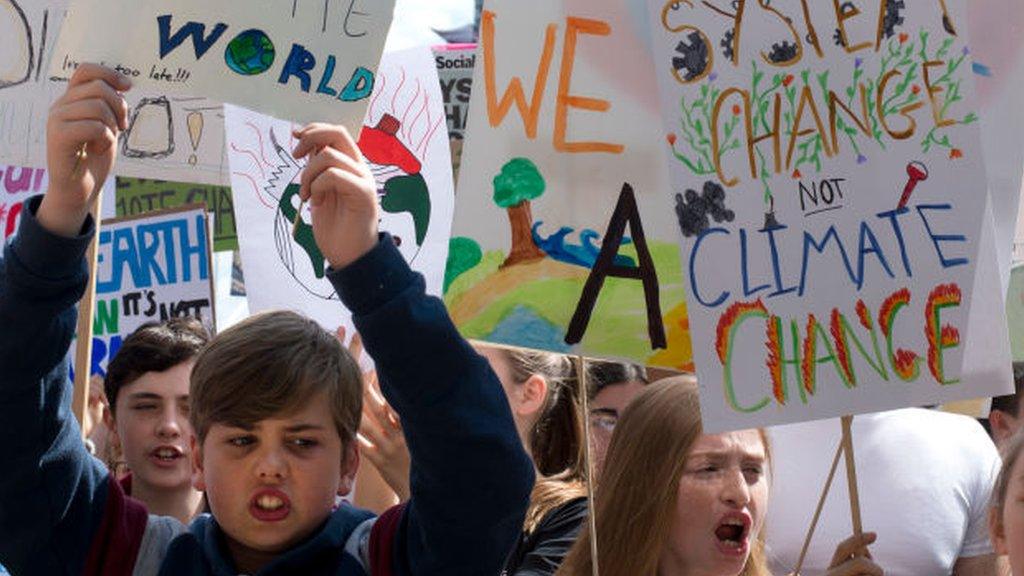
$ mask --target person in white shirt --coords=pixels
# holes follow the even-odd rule
[[[872,556],[887,576],[988,576],[1006,573],[990,542],[987,521],[988,502],[1001,463],[996,448],[981,426],[972,418],[923,409],[906,409],[854,417],[852,427],[862,522],[878,533],[878,541],[872,548]],[[766,525],[768,556],[774,574],[786,574],[793,571],[841,436],[841,423],[835,419],[770,428],[775,478],[772,487],[772,511]],[[823,575],[833,555],[832,545],[851,531],[851,517],[846,474],[837,473],[809,549],[801,576]]]

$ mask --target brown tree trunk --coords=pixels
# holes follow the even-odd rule
[[[530,201],[525,200],[507,209],[512,235],[512,246],[508,256],[502,265],[504,267],[545,258],[545,253],[539,249],[533,240],[531,228],[533,223]]]

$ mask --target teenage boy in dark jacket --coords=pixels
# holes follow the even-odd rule
[[[6,247],[0,269],[0,439],[0,561],[14,574],[239,574],[497,574],[519,531],[533,483],[533,468],[518,439],[502,388],[487,363],[458,335],[439,299],[425,296],[423,279],[409,269],[388,237],[377,233],[377,204],[374,182],[351,137],[342,127],[313,124],[296,133],[296,157],[310,156],[302,178],[301,198],[310,200],[315,238],[332,268],[329,276],[374,358],[384,393],[400,415],[412,457],[411,501],[375,519],[370,514],[344,505],[334,510],[334,496],[348,491],[358,463],[356,443],[361,384],[356,364],[329,334],[294,313],[260,314],[217,336],[198,360],[192,375],[193,482],[207,494],[212,513],[196,519],[187,530],[174,519],[148,516],[143,506],[127,497],[103,466],[86,452],[70,408],[71,392],[63,360],[74,332],[76,306],[88,277],[83,255],[96,227],[88,213],[91,193],[100,187],[113,167],[118,133],[126,127],[127,107],[121,95],[131,84],[113,70],[86,64],[77,69],[64,96],[52,107],[47,129],[50,190],[28,203],[18,236]],[[75,156],[84,141],[87,154],[80,163]]]

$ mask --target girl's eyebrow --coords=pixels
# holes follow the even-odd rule
[[[693,458],[702,457],[712,459],[725,460],[735,456],[742,460],[746,461],[750,460],[763,461],[768,460],[763,453],[747,452],[738,453],[731,451],[707,450],[705,451],[694,452],[690,454],[689,458]],[[1024,473],[1021,478],[1024,479]]]
[[[689,458],[703,458],[719,460],[728,459],[728,453],[720,451],[709,451],[704,451],[694,452],[690,454]]]

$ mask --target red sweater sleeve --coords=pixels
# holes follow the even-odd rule
[[[83,576],[131,576],[143,538],[148,519],[148,511],[142,503],[126,495],[119,483],[111,475],[108,479],[108,495],[100,526],[95,533],[87,555]]]

